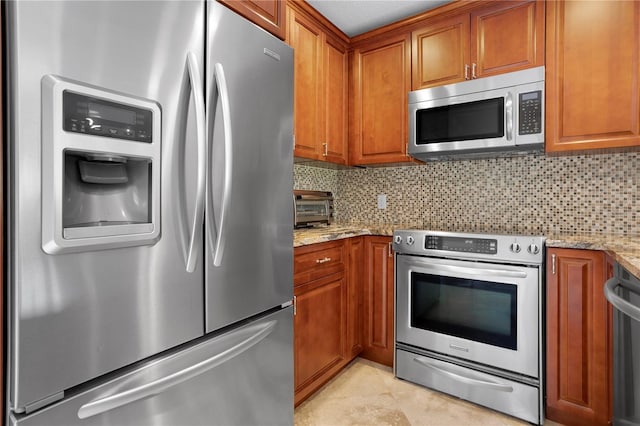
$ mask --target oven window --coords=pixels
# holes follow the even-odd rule
[[[416,111],[416,145],[424,145],[434,143],[495,138],[504,138],[504,97],[424,109]]]
[[[423,329],[514,350],[517,349],[517,285],[457,278],[412,272],[411,277],[411,306],[410,313],[411,327]]]

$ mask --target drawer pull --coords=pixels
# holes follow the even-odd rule
[[[327,262],[330,262],[332,259],[328,257],[324,257],[326,258],[316,260],[316,264],[323,264]]]

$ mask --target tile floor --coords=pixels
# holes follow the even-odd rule
[[[349,426],[353,425],[374,426],[390,425],[397,426],[445,426],[478,425],[486,426],[525,425],[529,424],[515,418],[481,407],[471,403],[394,378],[391,368],[358,358],[309,399],[296,408],[293,423],[297,426]],[[556,423],[547,421],[544,426],[560,426]]]

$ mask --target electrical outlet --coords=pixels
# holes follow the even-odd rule
[[[387,198],[386,194],[378,194],[377,199],[377,205],[378,209],[386,209],[387,205]]]

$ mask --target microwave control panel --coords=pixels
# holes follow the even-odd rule
[[[519,94],[519,124],[518,135],[537,134],[542,132],[542,92],[541,90]]]

